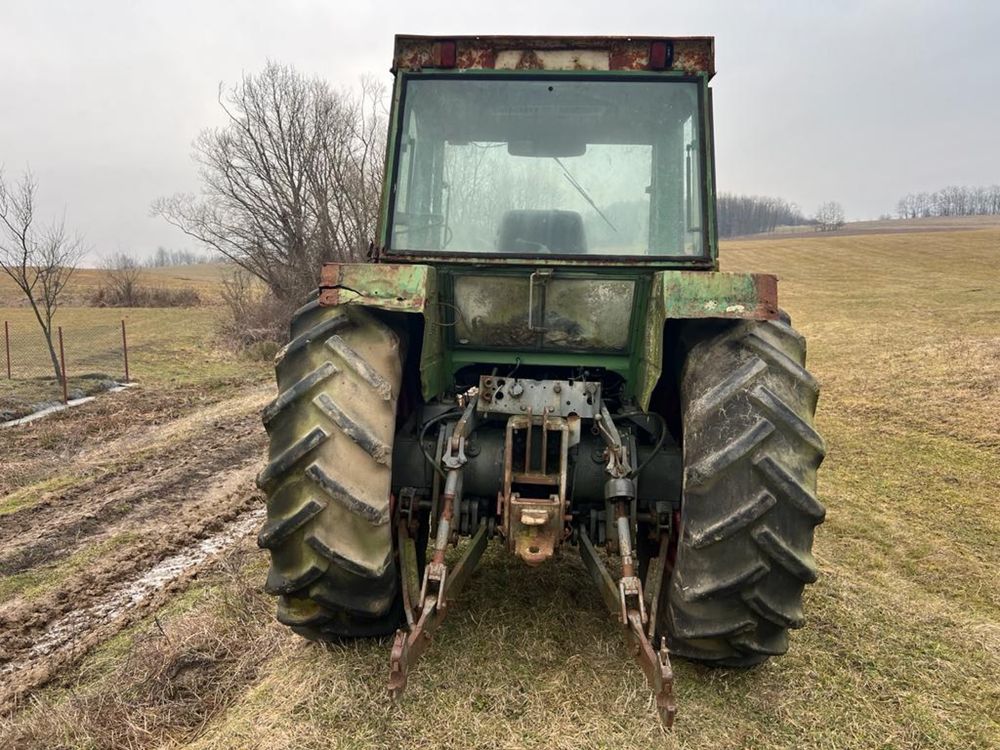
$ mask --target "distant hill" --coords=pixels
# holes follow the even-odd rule
[[[780,227],[772,232],[735,237],[723,239],[722,243],[740,240],[779,238],[803,238],[823,235],[832,237],[863,234],[885,234],[954,231],[1000,228],[1000,216],[967,216],[965,217],[933,217],[910,219],[894,219],[852,222],[846,223],[837,231],[821,232],[811,227],[792,226]]]

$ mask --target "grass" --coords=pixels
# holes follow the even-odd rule
[[[16,724],[0,725],[0,739],[12,747],[59,747],[114,748],[156,747],[198,732],[209,718],[230,700],[232,695],[255,678],[261,657],[274,650],[278,640],[264,624],[270,617],[249,576],[260,572],[256,565],[233,566],[247,555],[238,551],[224,562],[222,571],[193,592],[177,596],[160,611],[164,624],[157,617],[154,629],[144,625],[126,629],[92,652],[74,685],[46,689],[39,697],[47,704],[45,710],[27,709]],[[213,607],[203,606],[210,595]]]
[[[45,494],[72,487],[78,482],[79,478],[67,475],[63,475],[49,478],[25,488],[4,495],[0,501],[0,517],[34,505],[42,499]]]
[[[680,715],[669,736],[657,725],[645,685],[576,556],[570,551],[554,564],[528,570],[493,546],[413,675],[403,704],[391,707],[385,697],[389,642],[358,642],[322,650],[274,626],[257,584],[263,577],[262,559],[236,566],[226,577],[206,581],[187,605],[133,631],[128,641],[85,660],[76,681],[48,691],[14,726],[16,746],[254,748],[578,748],[990,748],[1000,746],[1000,588],[995,583],[1000,564],[1000,408],[1000,229],[730,242],[723,251],[723,269],[778,272],[782,305],[809,339],[809,364],[824,386],[817,419],[830,451],[820,474],[820,493],[829,510],[814,547],[822,578],[806,592],[807,627],[794,633],[789,654],[750,671],[711,670],[675,659]]]
[[[39,597],[53,589],[70,574],[105,555],[136,540],[137,534],[125,532],[96,543],[79,551],[55,564],[36,567],[13,575],[0,577],[0,604],[18,596],[27,601]]]
[[[128,341],[129,377],[155,387],[181,384],[225,382],[246,373],[248,363],[233,356],[215,334],[222,309],[214,304],[220,301],[221,280],[228,268],[220,263],[143,270],[139,284],[173,289],[193,287],[209,305],[193,308],[96,308],[82,305],[102,283],[106,272],[99,269],[78,269],[71,280],[66,300],[55,316],[54,325],[62,328],[68,386],[72,398],[100,392],[107,380],[125,380],[125,369],[121,325],[124,319]],[[0,378],[0,413],[9,420],[32,412],[36,404],[62,399],[62,387],[54,375],[46,344],[32,312],[23,305],[20,293],[9,279],[0,274],[0,319],[9,325],[12,379]],[[54,346],[59,349],[58,337],[54,336]]]
[[[121,337],[121,320],[126,322],[130,371],[132,379],[155,384],[197,382],[229,377],[245,369],[245,363],[230,354],[216,339],[216,329],[221,311],[217,308],[113,308],[68,307],[57,312],[55,324],[63,327],[68,374],[80,376],[82,369],[103,369],[114,377],[125,377]],[[0,318],[9,321],[12,335],[12,359],[16,362],[21,359],[39,362],[41,367],[48,368],[48,359],[40,333],[30,311],[22,308],[0,308]],[[22,342],[20,350],[14,344]]]
[[[234,355],[216,333],[221,309],[216,307],[112,309],[108,308],[70,307],[59,310],[55,323],[63,328],[69,390],[86,395],[101,389],[101,381],[109,379],[124,380],[124,358],[121,339],[121,320],[126,323],[130,377],[145,387],[160,388],[195,384],[210,388],[223,386],[235,379],[264,376],[267,364]],[[0,319],[10,322],[14,379],[0,378],[0,408],[10,419],[28,413],[36,403],[61,400],[61,386],[51,374],[47,349],[30,310],[23,308],[0,308]]]

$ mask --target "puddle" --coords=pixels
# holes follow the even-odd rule
[[[25,416],[8,421],[0,422],[0,428],[14,427],[29,423],[61,411],[88,403],[95,400],[96,396],[92,395],[69,400],[66,404],[56,403],[44,407]],[[139,384],[133,381],[126,383],[116,383],[102,392],[108,393],[117,393]]]
[[[258,527],[266,515],[265,508],[258,508],[234,521],[215,535],[162,560],[139,576],[87,606],[65,614],[51,623],[27,652],[20,658],[0,666],[0,677],[24,668],[37,660],[73,645],[76,639],[94,629],[111,622],[129,609],[145,601],[189,570],[199,565],[208,558],[232,545]]]

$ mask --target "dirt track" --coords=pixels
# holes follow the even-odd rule
[[[270,396],[270,388],[257,386],[237,396],[162,419],[153,402],[144,405],[141,391],[121,395],[126,407],[119,435],[96,445],[79,444],[48,465],[57,470],[40,482],[30,482],[16,490],[24,502],[0,518],[0,574],[26,583],[0,595],[0,707],[7,708],[129,622],[160,605],[167,592],[175,592],[217,553],[255,532],[264,511],[252,481],[262,459],[265,441],[257,413]],[[34,434],[16,435],[3,450],[15,455],[19,444],[40,444],[40,435],[83,430],[82,422],[101,418],[101,410],[84,407],[54,424],[38,427]],[[46,473],[30,464],[33,458],[21,456],[23,472],[33,477]]]

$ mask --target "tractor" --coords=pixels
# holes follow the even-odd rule
[[[712,116],[713,39],[709,37],[395,37],[394,81],[378,232],[367,263],[327,263],[320,270],[320,290],[293,315],[289,341],[274,358],[279,395],[262,411],[271,449],[257,481],[267,494],[267,519],[257,539],[272,557],[265,591],[277,597],[277,619],[301,636],[320,641],[392,636],[388,690],[399,698],[416,663],[491,541],[535,567],[576,548],[648,681],[661,719],[669,726],[676,712],[671,655],[724,667],[749,667],[788,650],[788,631],[803,626],[803,587],[818,578],[811,543],[826,510],[816,497],[816,474],[826,449],[813,423],[819,384],[805,368],[806,342],[778,307],[775,275],[719,272]]]

